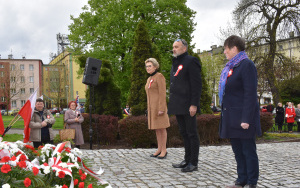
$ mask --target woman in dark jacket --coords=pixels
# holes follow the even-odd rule
[[[256,142],[255,144],[256,135],[261,135],[261,129],[259,111],[259,106],[257,98],[257,73],[256,68],[253,62],[249,60],[245,51],[245,43],[242,38],[233,35],[226,39],[224,45],[224,54],[229,61],[227,63],[221,74],[219,88],[219,93],[220,103],[222,107],[222,111],[220,125],[220,138],[229,138],[230,140],[237,164],[237,172],[238,176],[235,182],[235,185],[227,186],[228,187],[243,187],[246,185],[250,188],[254,188],[256,187],[259,175],[259,170],[258,157],[256,151]]]
[[[276,111],[275,124],[279,125],[278,126],[278,132],[281,133],[282,131],[282,127],[284,122],[284,118],[285,114],[284,109],[282,106],[282,103],[278,103],[278,106],[276,107]]]

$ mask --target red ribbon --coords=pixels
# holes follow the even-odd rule
[[[177,70],[174,76],[177,76],[179,73],[183,68],[183,66],[181,65],[179,65]]]
[[[151,79],[149,84],[148,88],[150,88],[153,81],[153,79]]]

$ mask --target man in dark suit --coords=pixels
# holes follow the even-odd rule
[[[257,98],[257,72],[254,63],[250,60],[245,52],[245,43],[242,38],[233,35],[226,39],[224,45],[224,54],[229,61],[226,64],[221,74],[219,88],[219,96],[222,109],[219,134],[221,138],[229,138],[230,140],[237,164],[237,172],[238,176],[235,182],[235,185],[227,186],[227,188],[234,188],[241,187],[254,188],[256,187],[259,175],[259,170],[258,157],[256,151],[255,135],[261,136],[261,129],[259,111],[259,106]]]
[[[177,164],[171,164],[175,168],[182,168],[181,171],[184,172],[190,172],[194,171],[198,169],[198,164],[199,148],[200,144],[196,120],[196,113],[200,111],[200,99],[202,83],[201,82],[201,66],[198,59],[195,57],[188,55],[188,45],[186,41],[182,39],[177,39],[173,44],[173,62],[171,70],[170,81],[170,95],[168,107],[168,114],[175,114],[179,127],[179,129],[184,141],[185,153],[184,159],[181,163]]]

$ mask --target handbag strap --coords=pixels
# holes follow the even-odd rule
[[[65,121],[64,125],[64,129],[66,129],[66,125],[67,123]]]

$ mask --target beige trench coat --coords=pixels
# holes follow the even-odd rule
[[[66,128],[67,129],[75,129],[75,140],[74,138],[75,145],[80,145],[84,144],[84,140],[82,130],[81,124],[84,120],[84,119],[80,112],[76,110],[76,114],[73,110],[69,109],[65,112],[64,121],[67,123]],[[81,116],[79,116],[79,122],[76,122],[75,119],[77,117],[77,113]]]
[[[166,85],[164,76],[160,73],[156,73],[155,75],[149,77],[145,86],[146,93],[147,95],[148,124],[148,128],[151,129],[159,129],[166,128],[170,126],[169,118],[167,113],[166,94]],[[158,115],[159,110],[160,111],[164,111],[164,115]]]

